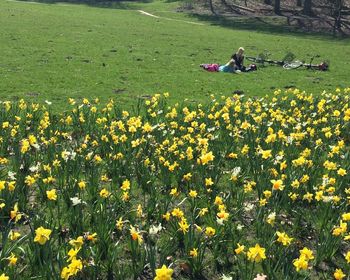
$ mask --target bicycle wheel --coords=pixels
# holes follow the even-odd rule
[[[250,61],[254,62],[258,62],[258,58],[254,57],[252,57],[246,56],[245,58]]]
[[[295,69],[300,67],[304,64],[303,63],[299,61],[295,61],[293,62],[284,64],[283,67],[283,68],[288,69]]]

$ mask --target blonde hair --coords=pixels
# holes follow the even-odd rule
[[[239,47],[237,52],[241,52],[239,51],[243,52],[246,50],[242,47]]]

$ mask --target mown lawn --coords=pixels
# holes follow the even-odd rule
[[[81,98],[85,97],[90,98],[98,97],[103,101],[114,98],[127,106],[135,104],[137,97],[151,95],[155,93],[170,92],[172,101],[180,101],[186,98],[203,101],[212,93],[229,96],[236,89],[252,96],[270,94],[276,88],[294,86],[312,93],[319,93],[325,90],[348,86],[350,43],[349,39],[342,40],[320,35],[309,35],[287,32],[267,32],[244,29],[240,20],[222,26],[219,22],[206,21],[181,13],[174,13],[178,2],[130,3],[118,4],[117,8],[104,8],[63,3],[53,4],[18,2],[0,0],[0,42],[2,57],[0,64],[0,100],[24,99],[39,101],[50,100],[55,108],[66,108],[67,97]],[[315,72],[303,70],[288,71],[274,66],[259,69],[256,73],[233,75],[229,74],[207,73],[199,68],[199,64],[210,62],[225,63],[235,49],[240,46],[245,46],[248,55],[255,55],[265,50],[270,52],[272,58],[281,59],[287,51],[291,51],[300,59],[308,60],[310,56],[316,54],[321,55],[318,62],[325,58],[331,62],[331,70],[327,72]],[[163,17],[172,18],[178,20],[159,19],[139,14],[138,8]],[[201,25],[181,21],[192,21]]]

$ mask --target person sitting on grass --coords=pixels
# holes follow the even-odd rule
[[[234,73],[237,72],[245,71],[245,67],[243,66],[244,56],[244,48],[242,47],[240,47],[237,52],[232,55],[230,60],[226,64],[219,67],[219,71],[222,72]]]
[[[235,63],[236,68],[237,68],[236,70],[244,71],[245,70],[245,66],[243,65],[244,59],[244,48],[240,46],[236,53],[234,53],[231,57],[231,59],[233,59]]]
[[[243,65],[244,59],[244,48],[240,47],[237,52],[232,55],[230,60],[225,65],[221,65],[216,63],[206,64],[200,64],[200,67],[210,72],[218,72],[235,73],[246,72],[255,71],[257,70],[257,66],[255,64],[251,64],[246,67]]]

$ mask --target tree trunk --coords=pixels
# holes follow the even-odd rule
[[[342,23],[341,18],[341,14],[343,5],[342,0],[336,0],[335,3],[334,15],[333,15],[335,20],[334,23],[334,27],[333,31],[334,35],[337,31],[340,32],[341,30],[341,25]]]
[[[305,0],[304,3],[303,13],[306,15],[311,16],[312,14],[312,0]]]
[[[297,5],[298,7],[302,7],[302,0],[297,0]]]
[[[216,13],[214,9],[212,0],[209,0],[209,4],[211,12],[215,15],[216,15]]]
[[[275,14],[279,14],[277,15],[281,14],[280,5],[280,0],[275,0],[274,3],[274,10]]]
[[[272,0],[264,0],[264,3],[268,5],[271,5],[272,4]]]

